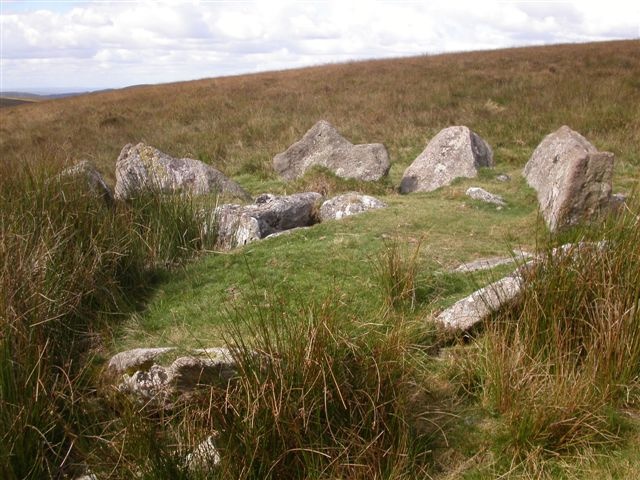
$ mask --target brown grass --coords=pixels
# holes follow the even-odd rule
[[[188,156],[204,160],[232,175],[250,173],[263,177],[273,176],[269,161],[321,118],[332,122],[352,142],[382,142],[388,147],[393,164],[392,177],[397,181],[402,171],[439,129],[455,124],[465,124],[483,135],[494,148],[498,165],[522,166],[543,136],[565,123],[583,134],[599,148],[616,152],[619,173],[628,174],[640,161],[640,40],[574,45],[564,45],[338,64],[312,68],[133,88],[4,109],[0,112],[0,154],[3,160],[32,158],[46,146],[64,160],[90,159],[97,163],[110,181],[114,180],[113,166],[124,143],[145,141],[175,156]],[[624,179],[619,186],[629,187]]]

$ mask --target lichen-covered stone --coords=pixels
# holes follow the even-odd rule
[[[342,136],[328,121],[320,120],[299,141],[293,144],[285,151],[276,155],[273,160],[274,169],[283,179],[292,180],[300,177],[312,166],[321,166],[327,168],[340,177],[347,178],[352,178],[365,181],[376,181],[387,175],[390,167],[390,163],[387,151],[383,144],[368,144],[354,145]]]
[[[498,195],[489,192],[479,187],[471,187],[466,190],[466,195],[473,199],[492,204],[505,207],[506,203],[502,197]]]
[[[546,136],[534,151],[523,172],[528,184],[536,190],[541,212],[549,229],[555,231],[591,220],[611,211],[611,186],[614,158],[611,152],[600,152],[584,137],[567,126],[563,126],[555,132]]]
[[[116,164],[116,179],[115,196],[119,199],[127,199],[138,196],[147,192],[154,192],[166,194],[181,193],[187,193],[192,195],[217,194],[233,197],[246,201],[251,198],[246,191],[215,168],[200,161],[188,158],[174,158],[151,146],[140,143],[136,145],[128,144],[122,150]]]
[[[108,363],[108,368],[111,373],[118,374],[135,370],[145,369],[151,366],[157,358],[173,350],[173,347],[163,347],[159,348],[137,348],[121,352],[113,356]]]
[[[405,171],[400,186],[400,193],[423,192],[428,192],[449,184],[455,179],[461,177],[471,178],[477,176],[478,167],[493,167],[493,154],[489,145],[478,135],[465,126],[453,126],[442,130],[430,141],[424,150]]]
[[[353,192],[339,195],[324,202],[320,209],[320,217],[322,221],[340,219],[349,216],[363,213],[369,210],[375,209],[379,209],[387,207],[386,203],[374,197]]]
[[[244,245],[276,233],[317,223],[317,209],[322,196],[315,192],[307,192],[284,196],[279,196],[266,194],[258,197],[257,203],[244,206],[229,204],[222,205],[216,209],[215,216],[218,229],[217,243],[219,248],[229,249]]]

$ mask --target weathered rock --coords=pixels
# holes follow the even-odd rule
[[[118,374],[135,370],[145,370],[149,368],[157,358],[173,350],[173,347],[166,347],[162,348],[138,348],[118,353],[111,358],[108,364],[108,368],[111,373]]]
[[[176,159],[142,142],[136,145],[128,144],[122,150],[116,164],[116,178],[115,197],[119,199],[127,199],[151,191],[168,194],[175,193],[186,193],[194,195],[213,194],[217,193],[245,200],[250,200],[248,193],[235,182],[229,179],[215,168],[200,161],[188,158]]]
[[[90,193],[96,197],[104,200],[107,205],[112,205],[114,201],[114,196],[111,189],[104,180],[103,176],[91,162],[84,160],[74,165],[63,170],[58,176],[59,180],[72,179],[76,179],[84,182],[87,186]]]
[[[199,385],[208,385],[216,383],[220,381],[226,381],[235,376],[235,362],[231,361],[217,360],[192,356],[185,356],[175,360],[169,368],[172,384],[177,390],[182,392],[192,390]]]
[[[555,231],[590,220],[608,211],[610,205],[611,189],[614,155],[608,152],[600,152],[581,135],[565,125],[555,132],[545,137],[535,150],[525,167],[523,173],[529,185],[536,190],[542,214],[550,230]]]
[[[89,473],[76,478],[73,480],[98,480],[98,478],[95,474],[91,473]]]
[[[218,450],[215,445],[215,439],[217,436],[217,431],[215,434],[210,436],[196,447],[193,451],[186,456],[185,460],[185,464],[188,470],[195,473],[204,473],[210,470],[219,464],[220,460],[220,455]]]
[[[609,210],[613,213],[618,213],[623,209],[626,204],[627,200],[627,195],[621,193],[611,194],[609,205]]]
[[[436,321],[448,329],[455,330],[467,330],[486,319],[489,315],[517,297],[521,290],[523,281],[522,277],[518,273],[514,273],[499,280],[483,288],[460,300],[453,305],[442,312],[436,317]]]
[[[607,241],[587,242],[570,243],[554,248],[547,254],[538,254],[518,267],[513,273],[483,288],[460,300],[437,316],[436,321],[445,327],[452,330],[467,330],[486,319],[489,315],[509,302],[514,301],[521,291],[526,280],[534,269],[545,265],[547,260],[558,261],[577,261],[582,254],[594,255],[605,251],[609,245]],[[521,254],[523,259],[530,255],[523,251]],[[550,268],[555,268],[553,262]]]
[[[146,402],[152,401],[158,404],[166,406],[171,396],[189,392],[201,385],[209,385],[228,381],[237,375],[237,367],[234,359],[230,351],[224,348],[212,348],[194,351],[201,356],[185,356],[177,358],[168,368],[154,363],[149,367],[148,362],[138,365],[140,369],[130,375],[126,374],[122,375],[122,382],[116,387],[119,391],[132,395]],[[164,349],[138,349],[149,351]]]
[[[286,180],[291,180],[301,177],[308,168],[316,165],[328,168],[340,177],[369,181],[376,181],[387,175],[390,167],[389,157],[386,148],[381,144],[370,144],[354,145],[343,137],[339,133],[328,121],[320,120],[299,141],[293,144],[285,151],[276,155],[273,160],[273,166],[277,173]]]
[[[465,126],[453,126],[440,131],[428,144],[424,150],[405,171],[400,186],[400,193],[423,192],[432,191],[440,187],[450,184],[455,178],[462,177],[472,178],[477,176],[478,167],[493,167],[493,153],[490,147],[482,138]]]
[[[345,217],[362,213],[368,210],[384,208],[388,206],[383,202],[371,196],[351,192],[337,196],[324,202],[320,209],[320,217],[322,221],[336,219],[340,219]]]
[[[130,394],[144,401],[154,401],[162,404],[172,391],[172,375],[170,370],[158,365],[153,365],[147,370],[140,370],[131,375],[123,374],[122,383],[118,386],[118,390],[124,393]]]
[[[257,198],[258,203],[245,206],[230,204],[219,206],[215,212],[216,221],[218,226],[218,247],[228,249],[244,245],[256,240],[264,238],[274,233],[317,223],[317,206],[322,197],[319,193],[311,192],[307,192],[284,196],[278,196],[266,194]]]
[[[462,272],[462,273],[479,271],[492,269],[498,266],[510,264],[524,261],[533,257],[533,255],[524,251],[514,251],[512,257],[496,257],[484,258],[463,264],[452,270],[455,272]]]
[[[500,206],[505,206],[506,203],[501,196],[493,194],[481,188],[477,187],[471,187],[466,190],[466,195],[473,199],[493,204]]]
[[[495,177],[495,178],[497,181],[505,183],[510,181],[511,179],[511,177],[509,175],[505,174],[500,174]]]

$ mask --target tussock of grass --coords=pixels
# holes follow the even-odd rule
[[[427,448],[416,435],[413,426],[416,414],[412,401],[426,385],[420,386],[420,362],[411,354],[407,328],[402,325],[358,325],[343,318],[334,300],[329,297],[322,305],[309,304],[292,313],[290,309],[282,311],[276,306],[266,311],[254,311],[250,318],[242,318],[246,328],[233,328],[230,346],[238,352],[239,380],[227,392],[224,405],[220,409],[224,414],[220,440],[223,456],[222,468],[228,478],[399,478],[424,471],[424,459],[420,460],[420,452]]]
[[[191,204],[183,199],[150,197],[138,200],[134,205],[119,204],[111,208],[100,198],[95,198],[82,184],[56,178],[54,167],[12,170],[5,164],[0,180],[0,323],[2,334],[0,338],[0,462],[3,466],[3,478],[52,478],[73,470],[80,446],[85,440],[83,429],[92,430],[91,410],[83,400],[90,375],[86,355],[107,319],[114,319],[140,296],[154,269],[186,259],[213,239],[203,236]]]
[[[480,340],[481,352],[477,358],[475,379],[482,384],[482,395],[490,408],[499,413],[504,422],[503,442],[514,457],[522,460],[536,452],[555,455],[561,452],[578,450],[618,440],[620,420],[614,409],[627,405],[637,405],[640,356],[640,232],[638,228],[638,205],[636,200],[627,212],[600,227],[598,232],[605,241],[604,246],[586,243],[583,248],[575,247],[564,254],[549,254],[530,272],[531,280],[516,306],[501,313],[491,320],[486,336]]]

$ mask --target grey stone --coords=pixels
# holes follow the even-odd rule
[[[323,197],[318,193],[312,192],[306,192],[286,196],[264,195],[257,198],[260,203],[243,206],[231,204],[222,205],[215,210],[215,216],[218,229],[218,235],[217,244],[219,248],[229,249],[244,245],[263,238],[275,233],[299,227],[307,226],[317,223],[317,216],[318,204]]]
[[[517,262],[521,262],[534,256],[526,251],[514,251],[512,257],[496,257],[484,258],[462,264],[452,271],[457,272],[472,272],[492,269],[498,266],[510,264]]]
[[[460,300],[453,305],[442,312],[436,318],[436,322],[448,329],[453,330],[468,330],[477,324],[485,320],[491,314],[509,302],[514,300],[519,294],[522,288],[523,279],[520,274],[516,272],[497,281],[483,288]]]
[[[131,375],[123,374],[122,383],[118,386],[118,390],[124,393],[130,394],[146,402],[154,402],[163,404],[172,391],[172,372],[164,367],[157,365],[153,365],[147,370],[140,370]]]
[[[119,374],[128,371],[146,369],[150,367],[157,358],[173,350],[173,347],[165,347],[161,348],[138,348],[118,353],[111,358],[108,364],[108,369],[115,374]]]
[[[345,217],[362,213],[372,209],[386,208],[387,204],[371,196],[359,194],[354,192],[344,194],[340,195],[326,201],[322,205],[320,209],[320,217],[322,221],[336,219],[340,219]]]
[[[198,445],[193,451],[186,456],[185,460],[185,464],[188,470],[195,473],[205,473],[218,465],[221,459],[220,454],[215,444],[215,439],[217,436],[217,432],[216,432]]]
[[[428,144],[424,150],[405,171],[400,186],[400,193],[427,192],[449,184],[455,179],[461,177],[473,178],[477,176],[478,167],[493,167],[493,153],[489,145],[478,135],[465,126],[453,126],[440,131]]]
[[[75,480],[98,480],[98,478],[95,474],[91,473],[89,473],[75,478]]]
[[[625,207],[627,200],[627,195],[621,193],[611,194],[609,205],[609,210],[613,213],[617,213],[621,211]]]
[[[501,196],[493,194],[481,188],[477,187],[471,187],[466,190],[466,195],[473,199],[500,206],[505,206],[506,203]]]
[[[199,385],[210,385],[222,381],[226,382],[236,375],[236,362],[229,356],[223,356],[219,354],[214,358],[202,358],[194,356],[187,356],[176,359],[169,368],[170,373],[173,385],[178,391],[185,391],[192,390]]]
[[[500,174],[496,176],[495,179],[500,182],[508,182],[512,179],[511,178],[509,175],[505,174]]]
[[[545,137],[535,150],[524,168],[523,174],[529,185],[536,190],[541,211],[549,230],[554,231],[591,220],[609,210],[611,194],[611,181],[613,169],[614,155],[608,152],[600,152],[581,135],[565,125],[555,132]]]
[[[329,122],[321,120],[305,133],[302,139],[292,145],[285,151],[276,155],[273,160],[274,169],[280,176],[287,180],[292,180],[301,177],[307,169],[315,165],[326,167],[340,177],[369,181],[376,181],[386,176],[390,168],[390,164],[387,150],[382,144],[370,144],[354,145],[343,137]]]
[[[234,197],[246,201],[250,200],[248,193],[235,182],[229,179],[215,168],[200,161],[188,158],[176,159],[142,142],[136,145],[128,144],[122,150],[116,164],[116,178],[115,197],[119,199],[128,199],[146,192],[152,191],[166,194],[179,193],[185,193],[193,195],[218,194]]]
[[[104,200],[107,205],[112,205],[114,201],[114,196],[111,189],[107,184],[101,174],[93,164],[87,160],[83,160],[72,166],[65,169],[58,175],[58,179],[62,180],[69,179],[79,180],[84,182],[88,188],[90,193],[96,197]]]

